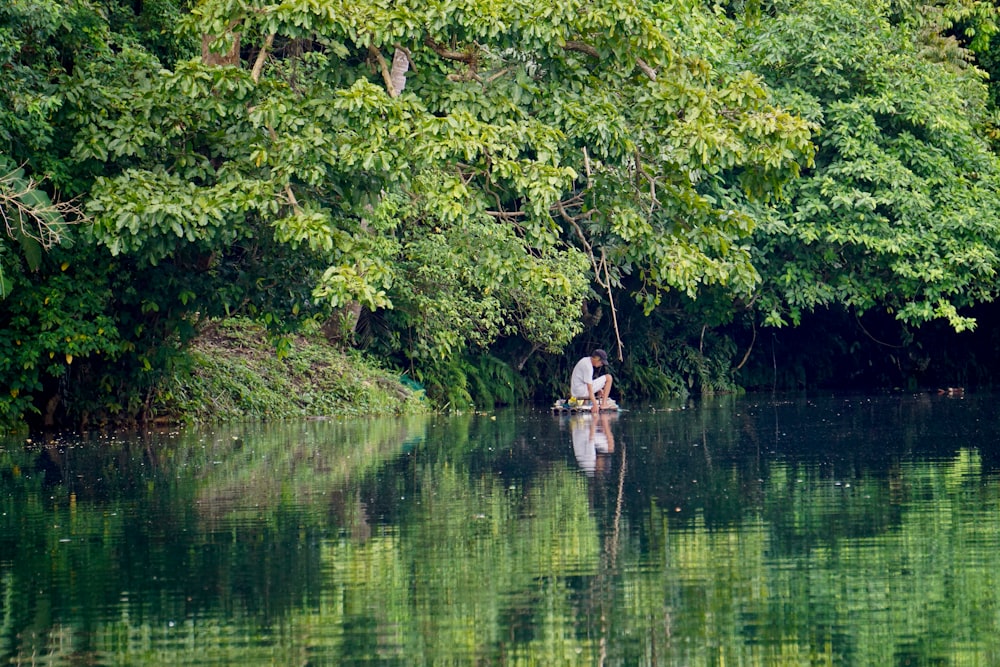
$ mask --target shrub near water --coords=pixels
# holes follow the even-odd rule
[[[189,372],[176,374],[162,389],[159,412],[177,415],[185,419],[199,421],[220,419],[416,413],[427,409],[423,391],[407,388],[395,372],[381,368],[357,352],[344,352],[330,346],[319,334],[303,333],[274,342],[261,326],[241,320],[226,320],[213,325],[195,340],[191,351]]]

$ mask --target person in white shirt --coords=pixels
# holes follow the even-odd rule
[[[591,410],[595,412],[600,411],[600,400],[609,398],[613,380],[610,372],[595,378],[593,376],[594,370],[607,364],[607,353],[602,348],[593,351],[589,357],[583,357],[575,366],[571,378],[571,397],[588,400],[591,402]]]

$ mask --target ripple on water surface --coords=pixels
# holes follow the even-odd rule
[[[960,402],[933,397],[770,401],[722,399],[674,411],[624,413],[602,425],[523,412],[357,423],[314,422],[171,431],[110,439],[5,444],[0,451],[0,663],[67,665],[467,664],[766,665],[1000,664],[1000,483],[988,433],[998,425],[990,406],[971,396]]]

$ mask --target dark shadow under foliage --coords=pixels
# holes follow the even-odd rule
[[[906,327],[886,314],[869,314],[860,318],[841,309],[820,310],[805,317],[797,328],[758,330],[756,342],[745,367],[735,380],[747,390],[843,389],[849,390],[900,389],[910,391],[985,388],[996,387],[1000,356],[1000,333],[997,329],[1000,309],[996,304],[984,304],[966,313],[978,321],[975,331],[957,333],[944,322],[933,322],[916,329]],[[752,336],[750,331],[738,331],[733,327],[733,336],[744,350]]]

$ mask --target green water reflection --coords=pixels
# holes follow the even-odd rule
[[[0,662],[21,665],[344,665],[349,664],[688,665],[1000,665],[1000,482],[994,397],[970,395],[961,400],[930,396],[717,399],[667,410],[639,409],[602,420],[527,411],[374,421],[320,421],[0,443]]]

